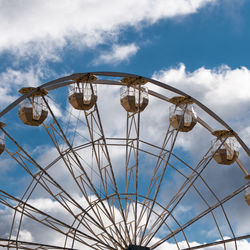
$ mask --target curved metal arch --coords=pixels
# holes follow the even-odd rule
[[[52,90],[55,89],[60,88],[60,87],[69,85],[69,84],[73,82],[66,82],[70,79],[71,81],[72,77],[73,76],[69,76],[67,77],[61,78],[51,82],[49,82],[37,88],[48,89]],[[150,82],[158,86],[162,87],[171,91],[177,93],[181,95],[188,96],[183,92],[172,87],[168,85],[166,85],[160,82],[150,79],[143,77],[146,79]],[[97,75],[108,76],[116,77],[133,76],[138,76],[124,73],[117,73],[114,75],[116,73],[111,72],[101,72],[97,73],[93,72],[93,74]],[[31,92],[26,95],[19,98],[19,99],[12,103],[14,106],[12,107],[14,107],[19,103],[26,97],[30,95],[35,91],[38,89],[35,89],[35,90]],[[156,82],[163,84],[166,87],[160,86],[161,85],[155,83]],[[116,82],[113,82],[118,84],[116,85],[120,85],[122,83]],[[200,106],[195,101],[196,100],[192,98],[197,105]],[[79,76],[84,75],[83,73],[80,73]],[[103,82],[102,84],[105,84],[105,80]],[[47,84],[47,85],[49,87],[43,86]],[[173,91],[174,88],[177,91]],[[208,113],[207,111],[203,109],[204,111]],[[2,114],[1,112],[0,116],[1,118],[1,114]],[[8,111],[9,110],[5,111],[8,112]],[[121,74],[123,75],[118,75]]]
[[[181,225],[173,214],[169,215],[178,226],[181,230],[180,232],[182,233],[188,246],[189,246],[189,242],[185,233]],[[110,199],[111,198],[116,196],[116,194],[112,194],[102,199],[102,201],[106,201]],[[135,194],[133,193],[120,193],[121,196],[135,196]],[[167,209],[158,202],[156,202],[157,206],[159,206],[159,207],[167,212],[169,212]],[[171,233],[173,233],[173,229],[172,231],[171,228],[167,223],[165,220],[163,223],[168,229]],[[143,204],[143,202],[139,201],[138,200],[138,204],[145,206],[148,210],[150,208],[147,204]],[[78,223],[78,226],[76,226],[77,230],[80,226],[79,221],[75,220],[72,224],[72,228],[74,224]],[[145,196],[138,194],[137,195],[137,196],[144,199],[145,198],[146,198]],[[93,208],[94,207],[90,207],[86,208],[87,211],[91,211]],[[155,211],[153,209],[153,214],[154,214],[159,217],[159,214]],[[148,197],[147,200],[151,202],[153,201],[152,199]],[[97,199],[95,205],[96,205],[101,201]],[[124,200],[127,198],[121,197],[122,200]],[[174,237],[175,239],[175,236],[174,234],[171,238]],[[64,240],[67,241],[67,238]],[[178,246],[178,243],[177,244]]]
[[[123,77],[142,77],[148,81],[149,82],[157,86],[161,87],[170,91],[187,97],[191,97],[195,104],[198,106],[212,117],[227,129],[233,132],[234,135],[237,140],[242,147],[248,155],[249,157],[250,155],[250,150],[248,147],[234,130],[224,121],[216,114],[210,109],[194,98],[182,91],[178,89],[166,84],[156,80],[146,77],[134,74],[129,73],[115,72],[88,72],[84,73],[79,73],[73,74],[75,79],[75,77],[79,77],[88,74],[92,74],[100,76]],[[7,107],[2,111],[0,113],[0,118],[16,106],[27,97],[32,94],[40,88],[41,89],[51,90],[54,89],[67,85],[71,83],[65,82],[72,80],[72,75],[67,75],[69,76],[62,77],[48,82],[41,85],[36,89],[33,90],[29,93],[22,96],[15,101]]]

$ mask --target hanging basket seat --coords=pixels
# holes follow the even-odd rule
[[[192,130],[196,124],[197,123],[196,118],[197,117],[192,105],[193,104],[193,100],[189,97],[183,96],[175,96],[170,99],[169,98],[169,102],[173,104],[170,108],[169,122],[172,127],[176,130],[180,129],[178,130],[181,132],[188,132]],[[183,115],[183,113],[185,109],[185,113]]]
[[[150,250],[150,248],[149,247],[139,246],[133,245],[129,245],[128,249],[126,250]]]
[[[124,85],[120,90],[120,102],[124,109],[128,112],[134,113],[141,112],[147,107],[149,101],[148,98],[148,91],[147,87],[141,87],[147,83],[147,80],[141,77],[137,76],[138,77],[124,77],[121,81]]]
[[[19,92],[24,95],[31,94],[24,100],[19,105],[18,116],[24,124],[32,126],[38,126],[42,124],[44,122],[48,115],[48,111],[45,105],[44,101],[42,97],[47,95],[48,91],[44,89],[29,87],[25,87],[21,89],[20,88]]]
[[[192,130],[196,124],[197,123],[195,118],[193,117],[192,116],[191,122],[187,122],[183,121],[181,125],[180,124],[180,128],[179,125],[183,119],[183,116],[182,115],[174,114],[174,115],[170,117],[170,123],[173,127],[173,128],[177,130],[179,126],[179,131],[184,132],[188,132]]]
[[[23,107],[19,109],[18,114],[19,118],[21,119],[24,124],[34,126],[38,126],[42,124],[47,117],[48,115],[48,111],[44,110],[42,110],[39,118],[38,119],[34,119],[35,115],[33,113],[33,108],[31,107]]]
[[[214,158],[215,160],[218,164],[229,165],[235,162],[235,161],[238,157],[239,156],[239,152],[234,150],[233,149],[233,153],[231,154],[226,150],[228,149],[223,148],[221,149],[220,149],[215,153]]]
[[[97,96],[93,94],[89,100],[84,100],[84,94],[82,93],[72,93],[68,98],[70,103],[75,109],[80,110],[88,110],[92,108],[96,102],[97,100]]]
[[[212,132],[212,135],[216,136],[218,138],[214,140],[213,144],[213,148],[212,152],[216,152],[213,158],[215,159],[215,160],[218,164],[229,165],[235,162],[239,155],[239,152],[236,140],[235,139],[233,132],[229,130],[216,130]],[[222,141],[224,141],[223,145],[221,145]]]
[[[135,96],[131,96],[127,95],[120,99],[121,104],[127,112],[137,113],[138,111],[138,103],[136,106],[136,103]],[[140,112],[144,110],[148,104],[148,99],[146,98],[142,98],[142,101],[140,105]]]

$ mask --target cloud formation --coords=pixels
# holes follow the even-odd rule
[[[98,58],[94,60],[94,64],[96,65],[101,64],[117,64],[125,60],[129,60],[130,57],[136,54],[139,48],[138,46],[133,43],[132,44],[124,45],[120,45],[116,44],[112,46],[112,50],[108,52],[103,52]]]
[[[0,73],[0,80],[1,78],[0,87],[0,93],[1,97],[0,102],[0,107],[3,108],[6,104],[10,104],[12,102],[17,98],[18,94],[16,90],[19,88],[22,88],[25,84],[28,88],[29,84],[30,84],[34,86],[38,85],[39,81],[39,76],[41,76],[37,70],[36,70],[32,67],[28,68],[30,69],[24,71],[22,70],[16,70],[9,68],[4,72]]]
[[[247,144],[250,145],[248,134],[243,132],[249,129],[250,119],[249,121],[250,89],[250,70],[245,67],[241,67],[233,69],[226,65],[223,65],[217,68],[208,69],[204,67],[199,68],[191,72],[187,70],[185,65],[181,63],[178,67],[159,71],[154,73],[153,78],[157,79],[165,83],[175,87],[194,97],[217,114],[231,126],[237,132],[239,132]]]
[[[0,0],[0,5],[0,32],[5,35],[0,38],[0,51],[9,50],[16,50],[22,54],[33,52],[34,53],[42,52],[51,59],[55,50],[63,48],[67,43],[77,47],[92,47],[105,42],[117,36],[122,29],[129,27],[137,27],[142,24],[146,24],[151,25],[161,19],[177,17],[194,13],[204,6],[210,3],[216,2],[216,0],[192,0],[188,1],[184,0],[171,0],[167,1],[161,0],[151,1],[141,0],[136,2],[136,8],[132,0],[127,1],[123,0],[118,2],[114,0],[106,1],[83,1],[77,0],[73,2],[68,0],[55,0],[44,3],[38,0],[28,0],[24,2],[15,0],[9,1]]]

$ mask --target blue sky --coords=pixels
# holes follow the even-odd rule
[[[145,20],[129,25],[123,24],[121,19],[121,29],[117,28],[114,23],[109,33],[96,41],[90,41],[87,47],[81,40],[77,41],[77,37],[67,38],[67,31],[60,29],[63,34],[55,34],[65,41],[50,41],[55,43],[51,49],[52,53],[59,57],[62,61],[49,66],[60,68],[62,70],[71,70],[72,66],[72,62],[80,67],[79,70],[100,69],[110,70],[115,68],[119,71],[120,68],[124,69],[129,72],[140,72],[145,75],[151,76],[154,71],[164,68],[172,67],[181,62],[187,65],[187,70],[194,70],[203,66],[210,68],[216,67],[225,64],[233,68],[241,66],[249,66],[247,49],[249,42],[249,35],[248,31],[249,23],[248,13],[249,3],[246,1],[211,1],[213,4],[207,4],[205,8],[200,8],[189,15],[179,16],[172,18],[167,18],[161,17],[152,24]],[[100,61],[93,63],[93,61],[98,60],[98,55],[110,52],[115,44],[124,45],[133,44],[137,47],[137,52],[128,53],[128,59],[113,60],[107,64]],[[9,42],[15,44],[19,42],[11,42],[7,40],[2,43],[1,64],[2,71],[14,62],[7,56],[9,48],[11,52],[19,47],[14,47],[12,51]],[[31,43],[36,40],[38,35],[30,31],[28,42],[25,37],[21,38],[19,44],[23,50],[29,41]],[[48,36],[45,29],[41,35],[41,43]],[[8,39],[12,40],[16,40],[14,30]],[[26,54],[36,55],[36,53],[31,51],[25,51]],[[52,61],[48,56],[42,55],[43,58],[48,59],[48,63]],[[23,26],[27,25],[30,20],[23,20]],[[54,31],[51,29],[49,35],[53,36]],[[25,58],[15,62],[20,64]],[[63,47],[63,51],[55,51]],[[75,27],[70,27],[73,33]],[[69,58],[69,63],[64,59]],[[8,21],[4,20],[8,25]]]
[[[80,1],[56,0],[43,2],[36,0],[11,1],[0,0],[0,94],[0,109],[2,110],[19,96],[18,90],[25,86],[36,86],[62,76],[80,72],[111,71],[133,73],[162,81],[191,95],[211,109],[230,125],[240,136],[249,147],[250,143],[250,66],[249,57],[250,31],[250,2],[246,0],[140,0],[135,2],[128,0],[112,1]],[[15,109],[0,119],[7,124],[8,131],[43,164],[48,164],[41,158],[45,155],[49,161],[55,156],[51,150],[51,144],[46,141],[41,128],[37,130],[29,127],[24,128],[16,116],[17,109]],[[26,173],[18,168],[14,162],[9,159],[5,151],[0,164],[0,188],[20,197],[29,180]],[[185,136],[181,137],[178,142],[177,152],[193,163],[210,143],[211,135],[200,129],[191,132],[189,137]],[[166,121],[166,115],[158,105],[164,105],[152,99],[152,112],[145,111],[144,121],[153,121],[152,126],[143,130],[149,139],[154,142],[164,134],[153,135],[162,128],[159,124]],[[225,195],[231,186],[236,187],[246,182],[239,168],[217,170],[217,178],[221,183],[210,182],[217,188],[224,187],[220,194]],[[245,221],[245,216],[249,217],[249,209],[240,198],[243,205],[228,204],[228,208],[231,215],[240,208],[241,216],[233,218],[234,227],[238,235],[249,234],[249,222]],[[61,97],[67,93],[66,89],[50,94],[54,101],[53,108],[61,121],[66,122],[65,112],[69,109],[66,99]],[[98,101],[104,117],[111,107],[121,122],[125,119],[121,107],[114,107],[105,100],[105,94],[100,91],[108,91],[104,87],[99,89],[100,95]],[[218,239],[212,228],[209,235],[199,229],[199,223],[190,234],[190,241],[197,241],[198,236],[204,242]],[[111,135],[119,134],[126,124],[112,123],[109,118],[104,118],[103,124],[107,126],[107,133]],[[176,213],[184,221],[193,216],[194,211],[185,201]],[[37,232],[32,233],[33,224],[27,224],[21,233],[24,240],[37,240]],[[119,89],[115,88],[106,94],[108,99],[119,99]],[[166,187],[174,190],[173,183],[182,180],[170,170],[169,175],[173,177],[173,182],[166,183]],[[44,195],[39,189],[32,202],[39,207]],[[241,160],[250,172],[248,156],[240,148]],[[11,218],[11,211],[0,208],[0,217]],[[205,114],[201,114],[214,129],[221,128]],[[8,232],[2,222],[0,226],[0,237],[6,237]],[[113,153],[114,162],[118,162],[122,154],[116,148]],[[49,209],[56,208],[58,204],[51,204],[51,200],[46,200]],[[225,236],[230,236],[224,222],[221,221]],[[206,174],[212,181],[213,166]],[[27,135],[33,135],[40,139],[39,144]],[[246,249],[248,242],[243,242],[240,249]],[[57,177],[60,181],[66,180],[63,174]],[[148,161],[146,156],[141,158],[143,163]],[[226,175],[230,181],[221,180]],[[165,193],[161,191],[160,198],[164,197]],[[222,211],[217,211],[219,218]],[[204,143],[198,139],[203,137]],[[171,249],[172,245],[164,245]],[[69,181],[67,188],[71,189]],[[59,242],[60,237],[53,242]],[[227,249],[234,249],[232,245]],[[186,216],[182,217],[183,210]],[[159,236],[164,235],[164,230]],[[213,250],[223,249],[218,247]],[[79,133],[83,133],[79,127]]]

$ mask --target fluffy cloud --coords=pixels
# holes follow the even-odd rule
[[[237,249],[241,250],[245,250],[249,248],[250,247],[250,243],[246,240],[242,240],[238,242],[237,243]],[[176,244],[170,243],[163,243],[162,245],[155,249],[159,250],[163,250],[167,249],[172,250],[176,250]],[[214,246],[210,247],[209,246],[209,250],[220,250],[225,249],[223,244],[222,244]],[[234,242],[232,243],[227,243],[226,246],[228,250],[235,250],[235,247]],[[184,241],[180,242],[178,242],[180,248],[183,249],[188,248],[186,242]],[[190,242],[190,247],[198,246],[199,244],[200,243],[194,242]],[[200,248],[200,250],[205,250],[208,248]]]
[[[184,0],[172,0],[166,1],[162,0],[150,1],[143,0],[137,1],[135,6],[134,1],[130,1],[123,0],[118,2],[114,0],[106,1],[82,1],[78,0],[73,2],[68,0],[59,1],[55,0],[49,2],[43,3],[37,0],[15,1],[17,0],[7,1],[1,0],[0,3],[0,32],[5,35],[1,37],[0,44],[0,51],[18,48],[19,53],[42,52],[51,59],[58,57],[53,56],[53,52],[57,49],[63,48],[66,44],[72,44],[78,47],[94,46],[117,36],[122,28],[127,27],[136,27],[142,23],[152,24],[161,19],[168,18],[195,13],[200,8],[210,3],[216,2],[216,0],[192,0],[188,1]]]
[[[244,67],[233,69],[225,65],[218,68],[208,69],[202,67],[192,72],[187,71],[184,64],[180,64],[179,67],[160,71],[155,73],[152,77],[165,83],[173,86],[194,97],[217,114],[231,126],[234,130],[242,135],[246,142],[249,146],[250,142],[247,133],[242,133],[243,131],[248,129],[249,125],[250,86],[250,71],[248,68]]]
[[[25,71],[19,70],[15,70],[10,68],[0,74],[1,83],[0,84],[0,93],[1,97],[0,102],[0,107],[3,108],[6,104],[10,104],[12,102],[17,98],[18,94],[17,92],[15,93],[16,92],[18,88],[22,88],[25,84],[25,86],[29,86],[31,83],[33,87],[39,84],[39,76],[41,76],[40,72],[37,71],[34,67],[30,67],[29,69]]]
[[[132,44],[124,45],[118,45],[116,44],[112,46],[112,50],[109,52],[105,52],[100,55],[94,62],[94,64],[101,64],[105,63],[112,64],[116,64],[122,61],[127,60],[132,56],[136,54],[139,48],[133,42]]]

